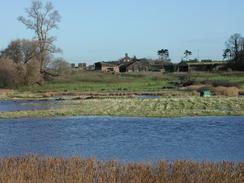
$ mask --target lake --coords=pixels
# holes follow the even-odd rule
[[[97,159],[104,160],[116,159],[124,161],[143,161],[172,160],[179,160],[179,159],[200,161],[204,160],[215,161],[227,160],[232,161],[244,161],[244,117],[195,117],[173,118],[141,118],[119,117],[65,117],[55,118],[13,119],[0,120],[0,157],[11,156],[16,156],[28,154],[33,154],[49,156],[63,156],[68,157],[72,156],[91,157],[96,157]]]

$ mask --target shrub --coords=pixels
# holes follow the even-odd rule
[[[31,85],[40,81],[41,80],[40,67],[38,62],[34,60],[31,61],[26,64],[21,63],[17,63],[10,59],[6,58],[1,58],[0,61],[0,88],[14,88],[19,86],[20,85]]]
[[[239,89],[235,87],[227,87],[224,91],[224,95],[227,96],[239,96]]]
[[[19,77],[20,72],[19,72],[17,64],[12,61],[12,60],[4,58],[5,59],[1,58],[0,61],[0,87],[3,88],[12,87],[16,87],[17,84],[21,82],[21,77]]]
[[[63,76],[70,75],[72,73],[72,69],[70,64],[63,59],[61,58],[59,58],[57,59],[51,63],[51,68],[56,74],[61,75],[65,75]]]
[[[190,80],[183,82],[182,85],[184,87],[189,86],[194,84],[194,81]]]
[[[213,92],[217,95],[232,96],[239,96],[239,89],[235,87],[227,87],[219,86],[214,88],[213,87]]]
[[[40,66],[39,62],[35,60],[31,60],[30,62],[26,64],[25,69],[26,69],[25,78],[25,85],[31,85],[41,81],[42,78],[40,72]]]

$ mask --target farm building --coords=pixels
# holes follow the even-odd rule
[[[178,64],[178,70],[179,72],[183,72],[200,71],[216,71],[227,70],[228,67],[226,62],[182,62]]]
[[[125,65],[126,69],[124,70],[127,72],[145,72],[149,71],[149,63],[147,62],[145,62],[138,60],[137,61],[133,61],[129,64]]]
[[[174,71],[174,67],[172,63],[168,61],[153,61],[149,63],[149,70],[153,72],[170,72]]]
[[[103,62],[99,62],[95,63],[95,70],[99,70],[103,72],[112,72],[116,73],[131,72],[146,72],[150,71],[155,72],[170,72],[174,71],[174,66],[171,62],[167,61],[154,60],[146,59],[147,58],[137,59],[136,57],[130,58],[127,53],[124,55],[126,56],[118,61]]]
[[[113,62],[99,62],[95,63],[95,70],[99,70],[103,72],[120,72],[119,69],[119,62],[115,62],[117,61]]]
[[[174,67],[172,63],[170,62],[158,61],[154,61],[143,59],[132,59],[131,61],[127,62],[118,61],[110,62],[99,62],[95,63],[95,70],[99,70],[103,72],[113,72],[117,73],[130,72],[149,72],[147,71],[156,72],[169,72],[173,71]]]
[[[147,62],[143,62],[136,60],[138,61],[121,62],[99,62],[95,63],[95,69],[104,72],[113,72],[117,73],[130,72],[138,72],[149,71],[149,63]]]

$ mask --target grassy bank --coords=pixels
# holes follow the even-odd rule
[[[195,116],[218,115],[244,115],[244,97],[211,97],[207,98],[197,97],[167,97],[169,98],[149,99],[138,99],[134,98],[120,99],[95,99],[83,100],[65,101],[61,104],[60,108],[44,110],[23,111],[9,112],[0,112],[0,118],[8,118],[31,117],[43,117],[66,116],[91,115],[99,115],[122,116],[130,116],[153,117],[166,117],[189,116]]]
[[[94,182],[99,183],[157,183],[191,183],[195,182],[202,183],[221,183],[225,182],[232,183],[241,183],[244,179],[244,163],[236,163],[226,162],[216,163],[204,162],[200,163],[188,161],[176,161],[171,163],[164,161],[160,161],[155,164],[143,163],[130,163],[126,164],[115,161],[98,161],[94,159],[82,159],[78,157],[66,159],[62,158],[45,158],[33,156],[27,156],[25,157],[0,159],[0,182],[16,183],[35,182],[49,183],[50,182],[79,183],[77,182],[92,183]]]

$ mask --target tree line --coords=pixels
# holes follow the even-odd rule
[[[242,35],[238,33],[234,33],[236,34],[231,35],[227,42],[226,40],[225,47],[226,47],[223,52],[223,60],[228,61],[229,66],[235,69],[239,69],[244,70],[244,37],[242,37]],[[170,61],[169,54],[169,50],[167,49],[161,49],[157,51],[157,55],[158,54],[160,60],[165,61]],[[184,53],[184,57],[183,57],[182,61],[189,62],[193,62],[191,61],[198,62],[198,60],[197,59],[191,60],[188,58],[192,55],[192,51],[191,51],[187,49]],[[212,60],[208,60],[206,61],[210,61]]]

